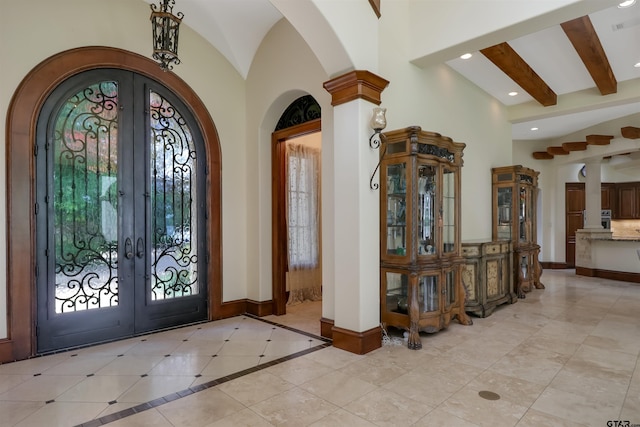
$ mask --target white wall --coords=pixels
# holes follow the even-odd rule
[[[207,107],[216,125],[221,141],[223,165],[222,209],[223,247],[223,301],[245,298],[261,301],[271,299],[271,165],[270,156],[271,134],[283,110],[300,95],[311,94],[323,109],[323,278],[335,277],[331,254],[334,247],[334,186],[341,182],[334,174],[333,116],[330,95],[321,87],[339,65],[323,67],[305,41],[287,20],[281,20],[268,34],[257,52],[246,83],[220,54],[185,25],[181,27],[180,50],[182,62],[174,70],[197,92]],[[411,37],[415,34],[411,25],[414,1],[384,2],[379,27],[364,38],[361,27],[354,25],[351,29],[340,20],[338,27],[347,47],[362,46],[373,51],[359,51],[356,60],[392,83],[382,94],[382,106],[387,107],[388,130],[417,125],[466,144],[462,174],[462,240],[491,239],[491,167],[513,164],[511,130],[504,107],[444,64],[423,69],[411,64]],[[56,53],[76,46],[103,45],[116,47],[150,56],[149,6],[143,0],[58,0],[31,0],[27,2],[7,2],[0,16],[0,76],[0,114],[5,118],[10,98],[20,81],[37,63]],[[6,336],[6,246],[0,246],[0,337]],[[5,122],[0,119],[0,191],[5,189]],[[334,298],[332,282],[326,284],[323,316],[331,318]],[[0,201],[0,241],[6,241],[6,204],[3,197]],[[363,310],[378,311],[378,305],[370,304]],[[365,29],[370,27],[368,17],[363,24]],[[316,38],[312,42],[324,53]],[[370,58],[379,58],[376,66]],[[321,7],[330,7],[329,1]]]
[[[45,0],[3,2],[0,19],[0,118],[0,193],[6,195],[5,134],[5,120],[10,99],[19,83],[32,68],[48,57],[61,51],[80,46],[101,45],[124,49],[150,57],[151,48],[150,6],[143,1],[121,0],[61,0],[53,2]],[[175,67],[175,72],[197,92],[209,111],[216,125],[222,146],[223,172],[223,273],[224,301],[246,296],[246,193],[247,183],[245,139],[245,89],[243,80],[224,58],[205,41],[183,24],[180,33],[180,56],[183,63]],[[0,338],[7,337],[6,313],[6,244],[0,245]],[[0,200],[0,242],[6,242],[6,201],[4,195]]]
[[[247,218],[246,226],[249,239],[246,256],[249,268],[247,280],[248,286],[246,297],[258,301],[270,300],[272,296],[271,228],[272,224],[271,205],[271,136],[282,113],[298,97],[309,94],[320,104],[322,111],[322,129],[332,129],[331,98],[321,84],[330,79],[309,47],[289,22],[283,19],[272,28],[263,41],[256,54],[247,78],[247,119],[246,126],[249,131],[245,163],[248,172],[247,210],[251,213]],[[324,255],[333,248],[331,214],[333,207],[333,163],[332,132],[322,132],[322,199],[323,243],[323,282],[333,276],[331,257]],[[328,282],[323,288],[324,307],[332,307],[332,285]]]
[[[507,122],[506,111],[503,105],[491,97],[447,66],[441,65],[421,69],[409,63],[410,30],[407,24],[412,11],[405,2],[384,2],[384,14],[381,19],[382,30],[380,75],[392,82],[382,95],[382,106],[387,107],[388,130],[414,125],[421,126],[423,130],[437,132],[456,141],[465,143],[462,173],[462,241],[491,239],[491,168],[512,164],[511,124]]]

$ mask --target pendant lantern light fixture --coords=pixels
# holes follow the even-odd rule
[[[178,57],[178,46],[179,26],[184,16],[183,12],[178,12],[176,16],[172,13],[175,0],[160,0],[160,5],[151,4],[151,17],[153,41],[153,53],[152,57],[159,62],[162,70],[167,71],[172,69],[174,64],[180,64],[180,60]]]

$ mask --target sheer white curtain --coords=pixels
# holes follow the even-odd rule
[[[288,269],[287,278],[289,294],[288,305],[298,304],[306,300],[320,300],[322,296],[321,283],[320,198],[320,150],[300,144],[288,143],[286,152],[287,176],[287,213],[288,235]]]

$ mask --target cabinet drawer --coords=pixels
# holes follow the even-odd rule
[[[495,254],[500,253],[500,244],[491,244],[485,246],[485,253],[488,254]]]
[[[462,248],[462,252],[463,256],[468,257],[472,257],[476,256],[476,257],[480,255],[480,252],[479,247],[475,246],[467,247],[463,246]]]

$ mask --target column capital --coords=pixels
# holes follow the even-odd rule
[[[381,92],[389,85],[388,81],[366,70],[354,70],[325,82],[323,86],[332,96],[332,105],[335,106],[357,99],[364,99],[377,105],[381,104]]]

